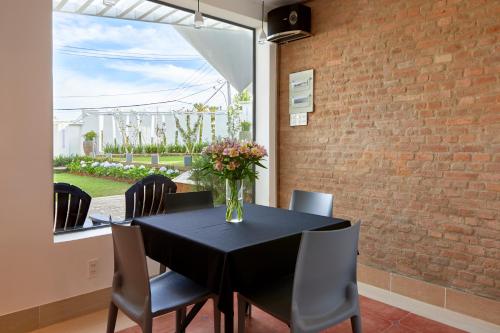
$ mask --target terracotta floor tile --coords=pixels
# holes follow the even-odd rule
[[[463,331],[442,324],[416,315],[395,307],[363,297],[360,298],[363,333],[459,333]],[[287,325],[277,320],[256,307],[252,307],[252,318],[246,320],[246,333],[288,333],[289,329]],[[186,333],[208,333],[213,332],[213,316],[212,311],[213,307],[211,303],[205,305],[189,326]],[[154,333],[175,333],[175,314],[167,314],[154,320]],[[351,329],[350,320],[347,320],[334,327],[327,329],[322,333],[352,333]],[[141,333],[141,331],[137,326],[122,331],[119,333]]]
[[[412,329],[398,324],[395,324],[393,325],[383,332],[384,333],[418,333],[418,332]]]
[[[369,312],[381,317],[392,322],[400,320],[410,313],[409,312],[399,308],[391,306],[387,304],[374,300],[370,299],[366,297],[360,297],[360,308],[363,313],[367,313]]]
[[[408,327],[420,333],[465,333],[465,331],[460,330],[432,320],[411,313],[399,322],[403,326]]]

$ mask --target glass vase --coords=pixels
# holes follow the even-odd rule
[[[243,221],[243,188],[244,188],[242,180],[234,180],[226,179],[226,221],[233,223],[238,223]]]

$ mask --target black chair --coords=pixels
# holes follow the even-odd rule
[[[172,213],[193,210],[208,208],[214,208],[212,193],[211,191],[201,191],[199,192],[192,192],[170,193],[165,196],[165,213]],[[166,266],[160,263],[160,274],[166,272]]]
[[[126,191],[125,196],[126,207],[125,218],[127,220],[131,220],[138,217],[157,215],[166,213],[165,196],[168,194],[175,193],[177,189],[176,184],[170,179],[161,175],[151,175],[144,178],[136,183]]]
[[[310,192],[298,190],[293,190],[289,210],[318,215],[329,217],[331,217],[333,213],[333,201],[334,199],[332,194],[323,193],[315,192]]]
[[[245,308],[247,304],[253,304],[278,319],[289,325],[292,333],[313,333],[321,331],[338,324],[347,319],[351,319],[352,333],[358,333],[362,332],[356,273],[357,252],[360,222],[348,228],[329,231],[309,231],[303,232],[295,270],[294,276],[280,281],[271,282],[267,286],[253,290],[241,291],[238,295],[238,333],[245,333]]]
[[[54,231],[55,233],[69,230],[82,228],[86,221],[91,201],[91,197],[84,191],[76,186],[65,183],[54,183]]]
[[[220,313],[217,308],[217,299],[208,289],[175,272],[169,272],[158,276],[150,280],[148,274],[143,239],[139,226],[131,226],[119,225],[112,223],[112,233],[114,252],[114,273],[112,287],[112,293],[108,316],[107,333],[114,333],[118,309],[123,312],[140,326],[143,333],[152,333],[153,318],[176,310],[176,333],[183,333],[189,324],[209,298],[213,298],[214,306],[214,329],[216,333],[220,333]],[[186,316],[186,310],[189,305],[193,305],[190,311]]]
[[[210,191],[201,191],[199,192],[187,192],[168,194],[165,197],[165,210],[167,214],[172,213],[193,210],[209,208],[214,208],[212,192]]]

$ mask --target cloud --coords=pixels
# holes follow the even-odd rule
[[[106,49],[118,49],[131,52],[181,54],[199,56],[198,52],[187,42],[179,35],[175,29],[168,25],[138,22],[132,22],[116,19],[85,16],[81,15],[69,14],[55,12],[53,26],[54,32],[54,44],[56,47],[71,46],[81,46],[90,43],[106,44]]]
[[[181,90],[177,90],[162,92],[152,92],[154,91],[163,90],[175,87],[175,85],[167,85],[159,83],[146,84],[127,81],[114,80],[108,78],[90,77],[76,71],[60,69],[54,79],[54,109],[69,108],[87,108],[152,103],[182,98],[184,102],[193,103],[200,102],[204,102],[215,92],[214,85],[207,84],[202,86],[190,87]],[[78,111],[57,111],[56,109],[55,114],[59,119],[74,119],[81,113]],[[178,102],[160,105],[160,110],[175,110],[187,107],[190,107],[184,103]],[[222,94],[218,93],[210,101],[210,105],[225,106],[225,100]],[[63,98],[58,96],[72,96],[107,95],[143,92],[151,91],[147,93],[128,95],[91,97]],[[140,107],[137,109],[146,110],[156,110],[156,106]],[[183,98],[193,94],[196,94],[190,97]]]
[[[170,64],[133,63],[129,62],[117,61],[119,62],[110,62],[106,67],[116,70],[138,74],[146,78],[161,81],[180,84],[189,80],[198,83],[213,82],[219,80],[223,80],[222,76],[212,69],[210,65],[206,64],[200,69],[194,68],[182,67]]]
[[[213,83],[223,78],[207,63],[200,69],[200,62],[180,63],[135,62],[112,59],[82,58],[57,54],[54,65],[54,108],[93,108],[97,107],[153,103],[186,97],[183,101],[191,103],[204,102],[216,92],[209,83]],[[149,54],[188,55],[201,57],[197,51],[177,33],[175,29],[166,25],[101,18],[54,12],[54,46],[57,48],[69,46],[111,50],[119,50],[123,52]],[[57,111],[53,111],[57,118],[67,120],[79,117],[80,111]],[[211,99],[209,104],[224,107],[226,103],[223,93],[227,93],[225,88]],[[190,106],[183,103],[176,102],[159,106],[160,111],[175,110]],[[187,81],[186,85],[208,83],[204,86],[190,87],[179,90],[160,92],[155,91],[175,88]],[[153,111],[158,107],[152,106],[137,109]],[[95,97],[63,98],[59,96],[80,96],[82,95]],[[138,94],[122,95],[137,92],[151,92]],[[118,96],[101,96],[119,94]]]

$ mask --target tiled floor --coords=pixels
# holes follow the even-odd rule
[[[363,330],[364,333],[376,333],[380,332],[389,333],[457,333],[462,331],[428,319],[418,316],[410,312],[381,303],[365,297],[361,297],[361,310]],[[261,311],[253,306],[252,311],[252,318],[246,321],[246,333],[282,333],[289,332],[288,327],[284,324]],[[207,304],[188,327],[187,333],[206,333],[213,332],[212,304]],[[175,316],[171,313],[156,319],[154,325],[154,333],[173,333],[175,330]],[[339,325],[324,332],[332,333],[351,333],[350,321],[347,320]],[[141,333],[141,331],[137,326],[120,331],[120,333]]]

